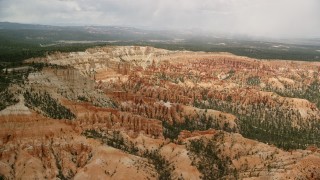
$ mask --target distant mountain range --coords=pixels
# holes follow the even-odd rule
[[[320,39],[270,39],[255,37],[215,34],[198,30],[154,30],[131,27],[109,26],[57,26],[33,24],[25,24],[6,22],[0,22],[0,62],[6,61],[17,61],[36,56],[42,55],[47,52],[56,51],[71,51],[83,50],[86,48],[99,45],[130,45],[151,46],[173,50],[185,50],[215,52],[228,52],[239,55],[262,59],[283,59],[320,61]]]

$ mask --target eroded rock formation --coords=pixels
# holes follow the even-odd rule
[[[320,179],[320,141],[319,143],[320,129],[320,83],[319,62],[309,62],[270,60],[258,60],[225,53],[214,53],[179,51],[171,51],[149,47],[101,47],[73,53],[56,53],[43,58],[30,59],[25,62],[43,67],[28,74],[23,83],[11,85],[10,90],[19,102],[0,111],[0,175],[8,179],[180,179],[199,179],[209,177],[232,179],[287,179],[291,178],[308,179]],[[62,116],[53,116],[56,110]]]

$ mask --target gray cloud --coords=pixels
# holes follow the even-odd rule
[[[9,21],[27,23],[52,24],[89,25],[110,25],[133,26],[137,27],[146,26],[159,29],[184,29],[193,28],[216,32],[275,37],[320,37],[320,0],[137,0],[133,1],[131,0],[0,0],[0,21]]]

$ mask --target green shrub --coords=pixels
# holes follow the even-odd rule
[[[260,77],[258,76],[255,76],[251,77],[247,78],[247,79],[246,83],[251,86],[256,86],[260,84]]]
[[[63,106],[56,100],[51,97],[47,92],[41,93],[42,92],[36,93],[32,93],[28,91],[27,90],[24,94],[25,101],[25,105],[30,108],[37,108],[41,110],[44,114],[51,118],[56,119],[68,119],[70,120],[75,118],[75,115],[67,108]]]

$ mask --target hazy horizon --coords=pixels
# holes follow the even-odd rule
[[[314,0],[248,0],[204,0],[200,2],[195,0],[155,0],[151,2],[147,0],[138,0],[133,2],[128,0],[34,0],[9,0],[11,1],[0,0],[0,21],[34,24],[59,25],[75,25],[120,26],[167,30],[188,30],[192,29],[204,32],[276,38],[305,38],[320,37],[320,5],[320,1]]]

